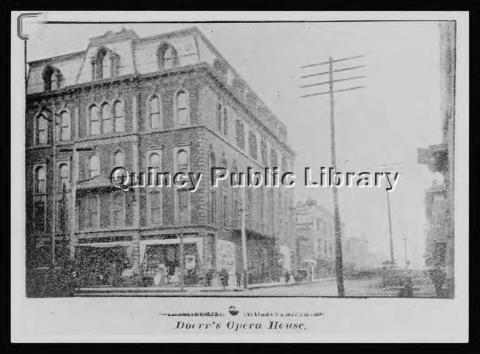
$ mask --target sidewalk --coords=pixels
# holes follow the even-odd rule
[[[202,286],[184,287],[183,291],[179,286],[173,287],[101,287],[81,288],[75,292],[75,296],[82,297],[120,296],[165,296],[166,294],[183,296],[196,295],[200,295],[203,293],[241,292],[262,288],[285,287],[308,284],[330,280],[334,278],[321,278],[306,282],[292,282],[288,283],[282,282],[263,283],[255,284],[250,284],[247,289],[239,287],[230,286],[225,288],[220,286]]]

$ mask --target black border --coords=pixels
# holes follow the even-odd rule
[[[245,0],[241,4],[223,3],[223,9],[202,2],[203,10],[318,10],[345,11],[362,10],[366,11],[379,10],[388,10],[461,11],[470,10],[470,64],[470,85],[471,89],[478,79],[478,66],[479,62],[478,43],[479,18],[480,7],[477,1],[438,1],[425,6],[417,1],[369,1],[362,3],[336,3],[324,1],[301,5],[298,1],[289,5],[274,3],[267,5]],[[343,345],[347,351],[367,353],[376,352],[399,352],[412,351],[414,348],[423,353],[430,350],[435,351],[444,349],[450,353],[453,349],[459,353],[480,352],[479,335],[473,324],[475,315],[479,315],[480,307],[477,292],[478,275],[474,260],[478,249],[480,232],[477,218],[471,218],[469,226],[470,230],[470,272],[469,276],[471,293],[470,302],[470,344],[438,345],[364,345]],[[56,1],[17,1],[1,5],[0,19],[4,27],[2,34],[9,36],[1,42],[5,53],[10,53],[11,29],[11,18],[8,10],[26,10],[35,9],[58,10],[65,9],[65,3],[58,2],[56,7],[52,7]],[[2,316],[2,328],[7,330],[2,332],[3,343],[10,343],[10,294],[9,289],[10,281],[10,240],[5,231],[2,239],[1,258],[5,262],[0,276],[4,284],[3,289],[5,293],[1,300],[6,316]],[[470,102],[470,125],[470,160],[469,169],[476,171],[480,164],[475,158],[480,146],[480,139],[478,139],[478,99],[471,97]],[[0,154],[4,166],[9,166],[9,171],[2,174],[4,185],[10,185],[10,165],[11,161],[10,148],[10,121],[6,118],[7,122],[1,132],[5,145]],[[36,351],[46,349],[50,350],[54,347],[63,351],[70,348],[60,343],[55,346],[23,344],[1,346],[9,352],[23,351],[32,349]],[[84,1],[69,4],[69,10],[91,10],[108,9],[97,2],[88,4]],[[244,344],[239,346],[224,345],[222,351],[236,352],[253,350],[253,346]],[[469,208],[474,211],[475,195],[478,191],[478,184],[471,178]],[[185,10],[184,3],[177,2],[165,3],[156,3],[165,6],[161,10]],[[2,101],[10,100],[10,82],[4,79],[2,83]],[[0,57],[3,62],[4,76],[10,77],[10,56],[4,55]],[[301,344],[303,350],[331,350],[333,346],[327,345],[320,348],[310,344]],[[197,352],[200,348],[189,345],[171,346],[163,345],[173,350],[191,348]],[[2,211],[2,218],[10,217],[10,209],[4,204]],[[128,345],[126,350],[138,349],[146,349],[150,346],[140,345]],[[2,104],[3,117],[10,117],[10,107]],[[276,346],[272,350],[289,350],[293,349],[291,345]],[[191,1],[189,10],[198,10],[199,3]],[[117,10],[132,10],[130,7],[117,3]],[[5,192],[2,200],[10,202],[10,192],[5,199]],[[215,346],[207,345],[205,349],[209,351],[214,350]],[[477,92],[473,88],[470,92],[476,96]],[[9,223],[2,224],[10,230]],[[120,345],[115,345],[115,351],[119,349]],[[81,351],[86,349],[82,343]],[[136,7],[143,7],[139,4],[135,3]],[[114,349],[103,347],[104,350]]]

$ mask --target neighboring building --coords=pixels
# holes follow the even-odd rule
[[[297,241],[296,248],[298,268],[312,269],[316,278],[334,274],[335,264],[335,241],[333,215],[326,209],[315,201],[309,198],[305,203],[297,202],[296,207],[296,215]]]
[[[425,192],[426,203],[427,225],[425,264],[430,268],[442,268],[446,276],[445,290],[448,297],[454,297],[454,161],[454,130],[455,98],[455,21],[440,23],[440,58],[441,80],[441,107],[443,126],[443,140],[441,144],[430,146],[426,149],[419,149],[418,156],[418,163],[427,164],[429,169],[433,172],[440,172],[443,176],[443,183],[439,185],[435,183]]]
[[[27,265],[30,272],[49,266],[51,259],[52,222],[56,219],[55,246],[57,264],[75,258],[84,285],[115,285],[122,273],[133,275],[134,284],[141,284],[162,266],[169,282],[179,281],[180,233],[183,237],[187,284],[204,282],[209,271],[227,268],[233,280],[242,267],[241,236],[241,189],[225,184],[213,189],[210,182],[210,167],[223,166],[232,171],[246,171],[248,165],[255,169],[277,166],[282,169],[292,169],[295,154],[287,143],[287,129],[250,88],[197,28],[191,28],[140,39],[133,30],[110,31],[90,40],[86,50],[29,63],[26,116]],[[278,251],[280,244],[294,243],[291,211],[293,207],[292,189],[262,188],[246,190],[246,222],[248,265],[251,281],[262,282],[278,278]],[[123,166],[129,171],[146,172],[148,168],[167,172],[190,171],[204,174],[199,190],[193,193],[172,188],[135,188],[125,192],[113,187],[108,177],[115,166]],[[54,189],[57,200],[57,214],[52,213]],[[52,123],[55,117],[58,123],[55,138]],[[54,173],[58,186],[52,186]]]
[[[347,237],[343,239],[342,245],[344,269],[346,273],[353,271],[354,272],[365,270],[370,270],[376,268],[381,268],[382,264],[382,257],[377,254],[371,252],[369,247],[368,240],[364,237]]]

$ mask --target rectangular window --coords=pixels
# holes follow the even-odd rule
[[[234,201],[233,210],[233,224],[234,228],[238,228],[239,224],[239,204],[238,200],[236,200]]]
[[[57,216],[56,220],[57,224],[57,230],[62,233],[66,232],[68,228],[67,225],[68,221],[67,217],[68,201],[65,194],[65,196],[60,196],[58,200],[56,205],[57,207]]]
[[[34,202],[34,225],[35,231],[40,232],[46,231],[45,230],[45,204],[44,200],[38,200]]]
[[[178,111],[178,123],[181,125],[187,124],[188,114],[187,108],[179,108]]]
[[[151,223],[154,224],[160,224],[162,219],[162,212],[161,193],[157,191],[158,192],[154,192],[150,193],[150,207]]]
[[[210,215],[210,223],[214,224],[216,221],[216,215],[217,211],[216,204],[217,203],[216,198],[216,192],[215,190],[211,190],[210,193]]]
[[[189,222],[188,209],[188,203],[189,193],[191,193],[187,190],[180,190],[176,193],[178,193],[178,209],[180,220],[181,223],[185,223]]]
[[[110,107],[107,103],[102,106],[102,125],[103,133],[111,133],[113,130],[113,123],[111,114]]]
[[[68,111],[64,111],[60,113],[60,120],[59,131],[60,129],[58,136],[59,136],[59,140],[63,141],[67,141],[71,140],[71,128],[70,115]]]
[[[125,130],[124,108],[124,105],[122,101],[116,101],[114,105],[114,114],[115,128],[115,132],[124,132]]]
[[[121,193],[116,193],[112,195],[111,214],[112,226],[115,227],[124,226],[125,222],[125,215],[124,196],[123,192],[119,192]]]
[[[98,108],[96,105],[92,105],[89,110],[90,120],[90,134],[92,135],[96,135],[100,134],[100,124],[99,117]]]
[[[87,228],[98,228],[99,224],[99,200],[96,196],[91,196],[86,198],[85,203],[85,209],[86,207],[85,215],[86,219],[85,226]]]
[[[223,225],[226,227],[228,223],[228,215],[227,210],[228,204],[227,199],[227,195],[224,195],[223,198],[223,206],[222,204],[223,210],[222,214],[223,220]]]

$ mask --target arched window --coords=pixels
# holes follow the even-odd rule
[[[59,167],[59,186],[61,190],[65,184],[66,189],[67,188],[69,187],[69,183],[70,177],[69,167],[66,163],[62,163]]]
[[[111,111],[110,107],[108,103],[104,103],[101,107],[102,109],[102,132],[105,133],[111,133],[113,130]]]
[[[236,139],[238,146],[242,149],[244,149],[245,145],[245,137],[244,126],[243,124],[240,120],[236,120]]]
[[[61,72],[57,69],[51,66],[47,66],[44,70],[42,75],[44,84],[44,90],[48,91],[49,90],[54,90],[60,88],[62,83],[63,79]]]
[[[249,134],[249,152],[250,156],[256,159],[258,155],[257,154],[257,141],[255,133],[252,130]]]
[[[177,124],[182,125],[188,124],[187,123],[189,118],[188,105],[188,97],[186,91],[182,90],[176,94],[176,111]]]
[[[271,151],[271,166],[269,167],[278,167],[278,163],[277,154],[275,150],[273,148]]]
[[[45,168],[40,166],[36,168],[35,173],[35,193],[45,193],[46,191],[46,181]]]
[[[93,155],[90,157],[89,164],[89,174],[90,178],[100,175],[100,161],[97,155]]]
[[[65,110],[60,113],[60,125],[59,130],[60,128],[59,136],[59,140],[62,141],[67,141],[71,140],[71,124],[70,113]]]
[[[159,48],[157,53],[159,68],[162,69],[168,69],[176,67],[178,64],[178,55],[176,49],[171,45],[167,43],[163,43]]]
[[[265,165],[269,164],[268,163],[267,150],[267,146],[265,141],[263,139],[261,142],[261,153],[262,163]]]
[[[124,132],[125,128],[124,111],[124,105],[122,101],[116,101],[114,104],[114,120],[115,132]]]
[[[111,64],[107,57],[107,51],[105,48],[101,48],[97,53],[96,57],[92,63],[94,75],[94,79],[98,80],[108,78],[111,76]]]
[[[160,100],[158,96],[154,95],[150,98],[149,103],[149,125],[150,129],[156,129],[161,128],[161,111]]]
[[[155,152],[156,153],[152,153],[149,155],[148,168],[152,168],[156,171],[154,172],[160,172],[161,168],[161,159],[159,154]]]
[[[92,135],[96,135],[100,134],[100,124],[99,119],[98,108],[96,105],[92,105],[89,109],[90,134]]]
[[[218,132],[222,132],[222,107],[221,103],[218,103],[217,106],[216,116],[217,120],[217,128]]]
[[[124,156],[122,152],[121,151],[117,151],[114,156],[114,167],[124,167]]]
[[[223,124],[224,134],[225,136],[228,135],[228,120],[227,109],[225,106],[223,109]]]
[[[186,170],[188,167],[188,154],[186,150],[182,149],[177,152],[177,168],[179,171]]]
[[[48,142],[48,122],[46,117],[42,114],[41,114],[37,117],[36,132],[36,143],[39,144],[47,144]]]

